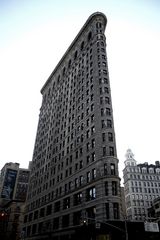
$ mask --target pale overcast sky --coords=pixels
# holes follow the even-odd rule
[[[25,1],[19,0],[0,0],[0,85],[1,89],[0,98],[0,170],[6,162],[19,162],[21,167],[27,167],[32,158],[33,151],[37,127],[39,111],[41,104],[41,97],[40,90],[43,85],[85,22],[91,14],[97,11],[103,12],[107,17],[108,21],[105,34],[106,34],[108,60],[112,98],[118,158],[120,162],[119,166],[120,176],[122,176],[121,172],[124,166],[125,154],[127,149],[131,148],[138,163],[145,162],[153,163],[157,160],[160,160],[160,142],[159,138],[160,134],[160,69],[159,65],[160,59],[160,0],[89,0],[74,1],[76,0],[29,0]]]

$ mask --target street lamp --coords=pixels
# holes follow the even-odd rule
[[[126,220],[128,219],[124,218],[125,226],[125,239],[128,240],[128,235],[127,222]]]

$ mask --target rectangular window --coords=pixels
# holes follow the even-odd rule
[[[92,139],[92,148],[96,147],[95,146],[95,139]]]
[[[110,146],[109,149],[109,154],[110,156],[114,156],[114,147]]]
[[[119,204],[117,203],[113,203],[113,211],[114,219],[119,219]]]
[[[107,119],[107,126],[108,128],[112,128],[112,121],[109,119]]]
[[[106,87],[104,87],[104,91],[105,93],[109,93],[109,89]]]
[[[107,175],[107,164],[105,162],[104,167],[104,175]]]
[[[75,166],[75,171],[79,170],[78,169],[78,163],[76,163]]]
[[[92,155],[92,162],[95,161],[95,152],[93,152]]]
[[[80,193],[76,193],[74,196],[74,204],[75,206],[78,205],[82,203],[82,192],[78,192]]]
[[[105,182],[105,195],[108,196],[108,182]]]
[[[78,151],[76,151],[76,160],[78,157]]]
[[[87,182],[88,184],[91,180],[91,176],[90,172],[87,172]]]
[[[110,101],[109,97],[105,97],[105,103],[108,104],[110,103]]]
[[[58,218],[54,218],[53,221],[53,229],[55,230],[59,228],[59,218],[57,217]]]
[[[76,178],[75,181],[75,188],[78,187],[78,178]]]
[[[86,138],[89,138],[90,136],[90,130],[87,130],[86,134]]]
[[[104,143],[106,139],[105,138],[105,133],[102,133],[102,140]]]
[[[101,120],[101,127],[104,128],[105,128],[105,121],[103,120]]]
[[[92,126],[91,129],[91,134],[94,134],[95,132],[95,126]]]
[[[105,109],[101,108],[101,116],[104,116],[104,110]]]
[[[111,115],[111,112],[110,108],[106,108],[106,115],[109,116]]]
[[[32,229],[32,234],[35,234],[36,233],[37,225],[38,224],[33,224]]]
[[[94,200],[96,197],[96,191],[95,187],[90,187],[92,188],[88,188],[86,192],[86,199],[87,201]]]
[[[94,109],[94,104],[92,104],[91,107],[91,111],[95,110]]]
[[[87,119],[86,124],[88,127],[89,125],[89,119]]]
[[[54,212],[59,212],[60,210],[60,201],[59,201],[55,203],[54,206]]]
[[[67,193],[67,184],[65,184],[65,193]]]
[[[107,84],[108,84],[108,79],[106,78],[104,78],[104,83]]]
[[[42,207],[40,210],[40,217],[44,217],[45,211],[44,207],[43,209]]]
[[[103,147],[103,156],[106,156],[106,147]]]
[[[91,122],[95,121],[94,120],[94,113],[91,117]]]
[[[47,206],[46,215],[46,216],[51,214],[52,212],[52,205],[51,204]]]
[[[115,164],[111,163],[110,165],[111,169],[111,175],[115,175],[116,173],[115,168]]]
[[[112,181],[112,194],[113,196],[117,196],[118,191],[117,186],[117,182],[116,181]]]
[[[108,141],[113,142],[113,134],[110,132],[108,132]]]
[[[83,161],[81,160],[79,164],[79,168],[82,169],[83,167]]]
[[[70,208],[70,198],[68,197],[64,199],[63,202],[63,209],[67,209]]]
[[[102,106],[103,102],[103,97],[100,97],[100,103]]]
[[[83,148],[80,148],[80,156],[84,155],[83,154]]]
[[[106,219],[109,219],[110,218],[109,211],[109,203],[106,203]]]
[[[89,141],[86,146],[87,150],[88,151],[89,151],[90,145]]]
[[[92,169],[92,179],[95,179],[96,177],[96,169],[94,169],[96,168]]]
[[[40,222],[38,225],[38,233],[41,233],[43,228],[43,222]]]
[[[87,159],[87,165],[90,161],[90,156],[88,154]]]
[[[38,217],[38,211],[37,209],[34,213],[34,219],[37,219]]]
[[[69,214],[62,216],[62,226],[64,227],[68,227],[69,225]]]
[[[83,183],[83,176],[80,176],[79,181],[80,187]]]
[[[77,211],[79,212],[74,212],[73,217],[73,225],[75,226],[76,225],[80,225],[81,217],[82,214],[81,211]]]

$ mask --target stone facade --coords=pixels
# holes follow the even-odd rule
[[[43,98],[40,113],[32,163],[28,195],[26,206],[26,212],[24,220],[24,230],[28,239],[39,239],[49,235],[55,236],[62,235],[62,232],[80,225],[85,218],[88,224],[91,221],[99,221],[116,220],[121,218],[120,199],[120,180],[118,170],[118,163],[115,138],[111,96],[106,49],[106,39],[104,33],[107,21],[105,15],[97,12],[90,16],[46,82],[41,91]]]
[[[125,167],[123,171],[124,183],[125,193],[125,197],[127,216],[129,220],[144,220],[148,218],[148,209],[152,204],[152,203],[156,198],[160,196],[160,165],[159,161],[156,161],[155,164],[149,164],[146,162],[143,164],[137,164],[137,163],[131,150],[129,149],[128,149],[126,154]]]

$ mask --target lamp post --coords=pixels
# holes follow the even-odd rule
[[[125,239],[128,240],[128,235],[127,222],[126,220],[128,219],[124,218],[125,226]]]

